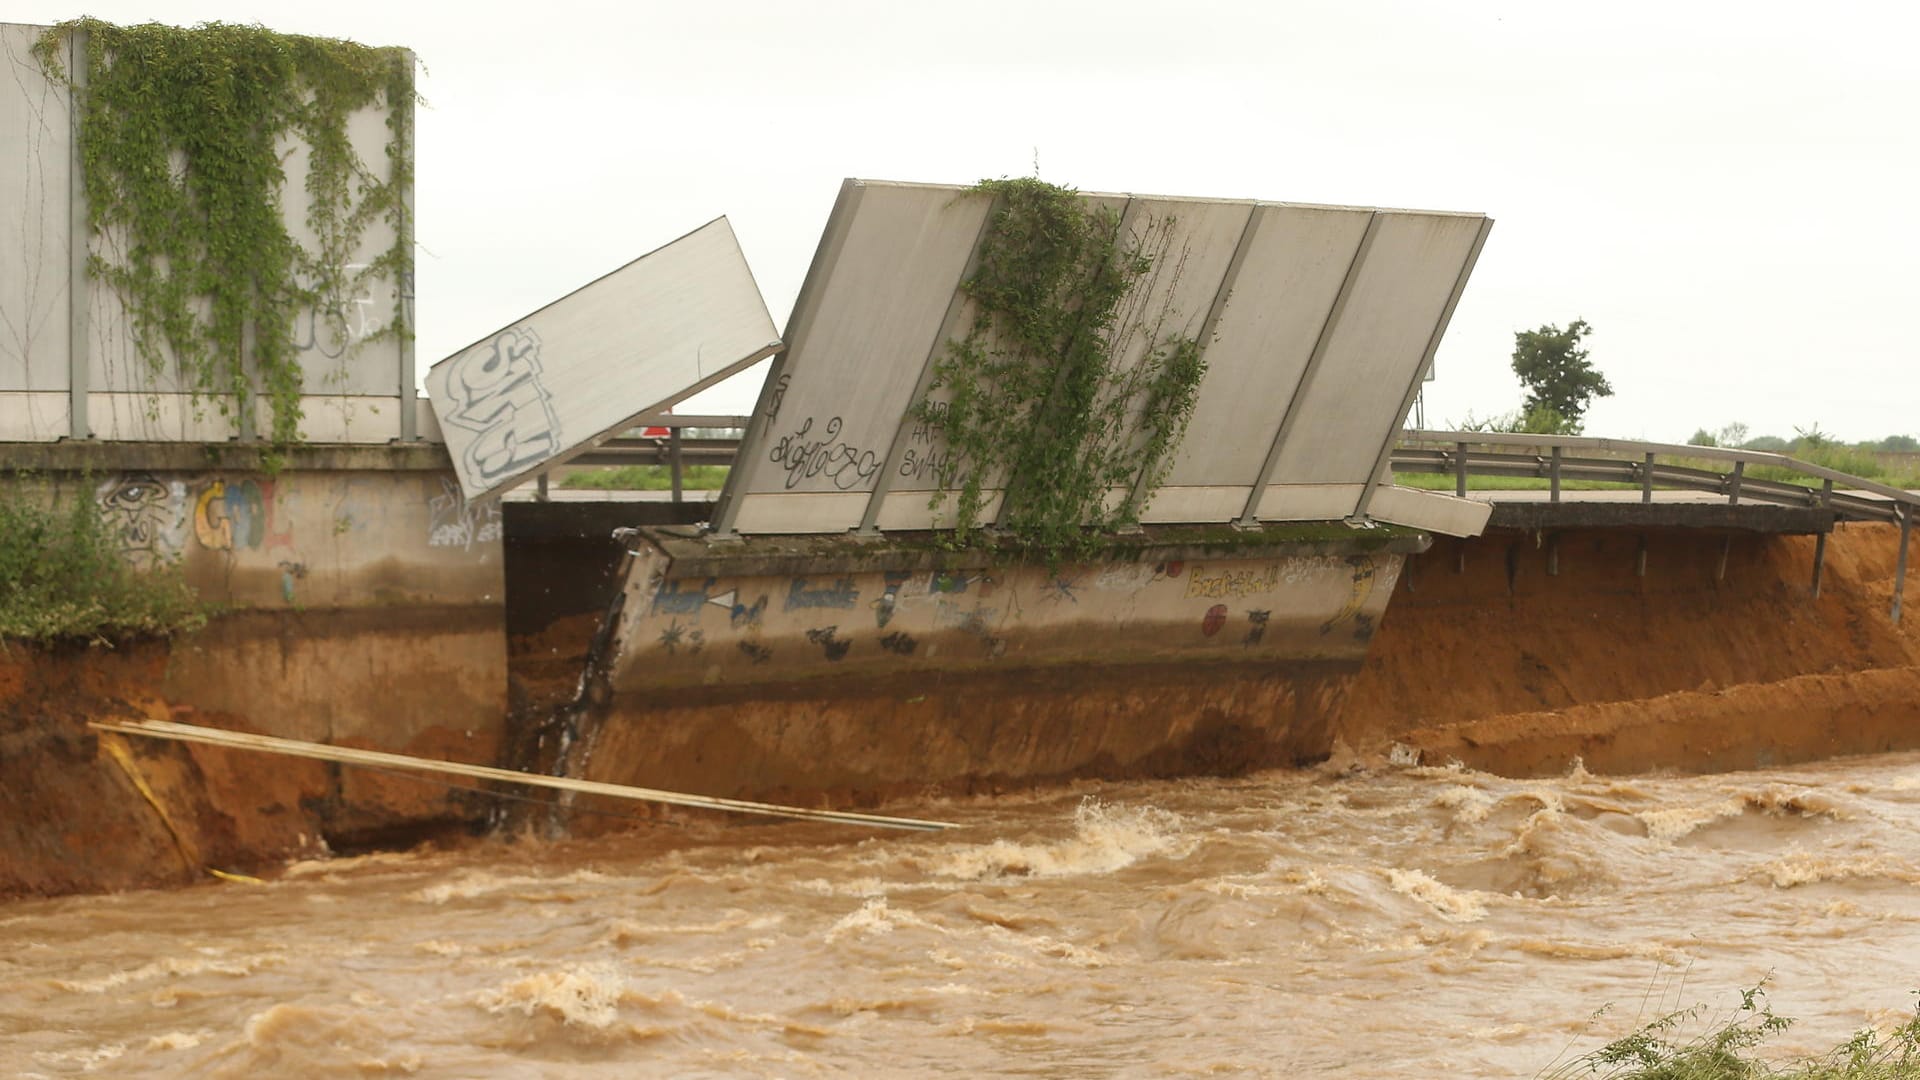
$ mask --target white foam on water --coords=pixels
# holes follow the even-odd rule
[[[556,971],[544,971],[476,995],[475,1002],[496,1015],[516,1012],[527,1017],[546,1016],[572,1026],[604,1030],[619,1020],[619,1007],[627,990],[627,983],[611,964],[593,963]],[[667,990],[665,999],[679,1005],[682,1000],[677,992]]]
[[[1088,796],[1075,810],[1073,835],[1062,840],[1025,843],[1001,839],[985,845],[962,845],[940,850],[928,862],[926,870],[941,876],[971,881],[1007,877],[1050,877],[1113,873],[1152,855],[1184,856],[1198,843],[1197,838],[1183,834],[1183,821],[1178,815],[1153,807],[1131,807],[1109,804]]]
[[[842,917],[825,933],[825,941],[831,943],[850,935],[869,936],[890,934],[902,926],[926,929],[942,934],[952,933],[948,929],[907,911],[892,910],[885,896],[870,898],[858,909]]]
[[[556,876],[499,875],[483,870],[464,870],[454,880],[425,887],[409,895],[410,899],[442,906],[453,899],[475,899],[507,890],[537,887],[549,890],[558,886],[604,882],[607,878],[598,872],[583,869]],[[531,900],[574,899],[571,895],[547,893],[522,897]]]
[[[262,967],[286,963],[286,954],[270,953],[229,959],[222,958],[216,954],[200,957],[168,957],[131,969],[126,969],[87,979],[55,980],[53,985],[68,992],[95,994],[126,985],[166,976],[178,977],[209,973],[240,977],[248,975]]]
[[[85,1072],[98,1071],[101,1067],[122,1057],[127,1052],[127,1044],[116,1042],[88,1048],[65,1051],[51,1051],[37,1052],[32,1056],[41,1064],[57,1067],[78,1067]]]
[[[1731,797],[1711,802],[1668,806],[1640,811],[1634,814],[1646,828],[1649,838],[1662,843],[1671,844],[1698,830],[1716,822],[1741,815],[1746,809],[1746,801],[1737,797]]]
[[[198,1032],[175,1032],[151,1037],[146,1046],[147,1051],[174,1051],[195,1048],[204,1040],[210,1032],[200,1031]]]
[[[1881,855],[1845,857],[1796,851],[1779,858],[1761,863],[1754,870],[1755,875],[1770,882],[1776,888],[1784,889],[1823,882],[1871,878],[1881,878],[1904,882],[1920,881],[1920,875],[1911,863]]]
[[[1435,910],[1442,918],[1454,922],[1467,922],[1476,921],[1486,916],[1485,902],[1481,895],[1470,890],[1457,890],[1439,881],[1423,871],[1387,868],[1385,872],[1390,885],[1395,891],[1419,901]]]

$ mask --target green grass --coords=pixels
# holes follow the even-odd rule
[[[65,509],[51,509],[24,494],[17,483],[12,490],[0,492],[0,638],[42,643],[74,638],[96,643],[137,635],[165,635],[204,626],[208,610],[185,581],[178,564],[164,564],[149,570],[138,570],[124,559],[92,499],[82,489]]]
[[[658,491],[671,489],[671,475],[668,465],[637,465],[607,468],[568,475],[561,485],[566,488],[606,490],[635,490]],[[683,491],[717,491],[723,486],[729,471],[729,465],[687,465],[682,468]]]
[[[1468,475],[1468,490],[1549,490],[1550,480],[1543,477],[1521,477]],[[1451,492],[1456,490],[1456,479],[1452,473],[1396,473],[1394,477],[1395,484],[1425,490]],[[1634,483],[1580,479],[1562,479],[1561,490],[1637,490],[1640,485]]]
[[[1740,992],[1740,1002],[1731,1014],[1709,1019],[1703,1005],[1666,1014],[1601,1048],[1537,1074],[1536,1080],[1571,1080],[1593,1076],[1610,1080],[1920,1080],[1920,1012],[1887,1034],[1864,1028],[1826,1054],[1794,1060],[1771,1059],[1762,1052],[1767,1040],[1790,1027],[1794,1021],[1773,1012],[1762,986]],[[1683,1033],[1705,1021],[1706,1030],[1690,1037]]]

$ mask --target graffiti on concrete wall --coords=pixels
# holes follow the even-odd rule
[[[1351,619],[1355,625],[1355,637],[1359,640],[1366,640],[1371,637],[1373,630],[1373,618],[1360,612],[1373,591],[1377,570],[1376,564],[1370,556],[1354,555],[1345,560],[1351,570],[1349,594],[1341,608],[1320,627],[1321,635],[1331,634],[1337,626]]]
[[[809,641],[822,647],[823,654],[828,661],[837,662],[845,658],[853,642],[849,639],[837,638],[838,625],[831,625],[826,627],[807,630],[806,636]]]
[[[495,498],[468,501],[451,478],[441,477],[442,492],[429,498],[428,505],[429,513],[428,546],[433,547],[455,547],[471,551],[476,544],[498,543],[503,535],[503,518],[499,501]]]
[[[211,550],[259,549],[267,534],[268,500],[259,483],[250,479],[215,479],[202,488],[195,500],[192,521],[195,535],[201,545]]]
[[[123,556],[134,565],[149,568],[179,557],[188,533],[188,488],[183,480],[163,480],[148,472],[129,472],[108,480],[97,487],[95,493],[103,524]]]
[[[876,624],[880,628],[884,629],[892,619],[900,599],[900,591],[910,579],[911,575],[905,572],[889,571],[884,574],[883,582],[884,586],[882,595],[873,602]]]
[[[856,606],[858,598],[858,590],[852,577],[840,577],[827,586],[810,587],[808,578],[796,577],[791,582],[784,606],[785,611],[813,609],[850,609]]]
[[[1281,567],[1277,564],[1264,567],[1237,569],[1210,569],[1204,566],[1194,566],[1188,576],[1184,596],[1189,598],[1228,599],[1270,592],[1278,588],[1282,581]]]
[[[476,433],[461,453],[467,475],[489,486],[555,454],[562,444],[561,426],[541,377],[540,339],[530,326],[510,328],[450,361],[447,380],[448,407],[439,413],[443,421]]]

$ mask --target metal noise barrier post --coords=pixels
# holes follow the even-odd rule
[[[457,762],[424,759],[399,754],[321,744],[164,721],[142,720],[138,721],[94,721],[89,725],[96,730],[308,758],[344,764],[438,773],[564,790],[622,799],[788,818],[921,831],[937,831],[960,827],[954,823],[779,805],[682,793],[562,777],[554,777]]]

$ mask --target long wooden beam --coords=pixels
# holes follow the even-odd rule
[[[139,721],[92,721],[90,727],[103,731],[315,759],[350,765],[430,772],[564,790],[614,798],[788,818],[921,831],[936,831],[960,827],[954,823],[788,806],[674,792],[563,777],[555,777],[458,762],[426,759],[391,753],[322,744],[164,721],[143,720]]]

